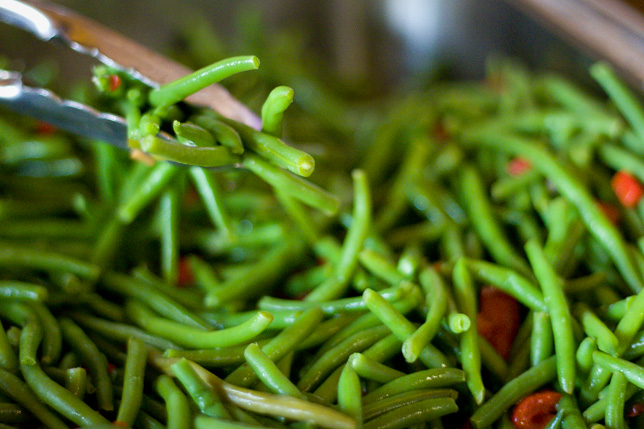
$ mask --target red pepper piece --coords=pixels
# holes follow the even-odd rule
[[[611,186],[622,205],[627,208],[632,208],[636,206],[644,193],[644,189],[639,181],[633,175],[626,171],[620,169],[613,177],[611,181]]]
[[[628,411],[627,410],[626,416],[630,418],[639,416],[640,414],[644,413],[644,404],[641,402],[634,402]]]
[[[613,224],[618,225],[620,218],[620,214],[618,208],[606,202],[598,201],[597,204],[604,214]]]
[[[179,261],[177,286],[184,287],[190,285],[194,280],[194,276],[188,258],[182,257]]]
[[[534,393],[522,399],[515,407],[512,414],[512,422],[517,429],[542,429],[554,418],[557,412],[556,406],[562,396],[560,393],[550,390],[543,390]]]
[[[528,160],[520,157],[516,157],[508,162],[506,169],[507,173],[513,176],[518,176],[528,171],[532,168]]]
[[[513,297],[498,289],[492,286],[486,286],[481,289],[479,300],[479,313],[477,316],[477,329],[478,333],[488,340],[491,344],[504,359],[508,357],[520,323],[520,305]]]
[[[108,76],[108,85],[109,91],[113,92],[119,89],[122,83],[122,81],[121,77],[117,74],[113,74]]]

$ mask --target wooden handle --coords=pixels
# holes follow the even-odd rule
[[[627,4],[613,0],[510,0],[510,3],[517,5],[529,14],[541,21],[554,32],[580,46],[595,58],[610,62],[625,79],[640,90],[644,90],[644,16]]]

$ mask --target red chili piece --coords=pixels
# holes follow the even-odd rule
[[[606,202],[598,201],[597,204],[604,214],[613,224],[618,225],[620,218],[620,214],[618,208]]]
[[[512,176],[519,176],[524,173],[528,171],[532,168],[528,160],[520,157],[516,157],[507,163],[506,172]]]
[[[644,404],[641,402],[636,402],[632,404],[631,408],[627,411],[626,416],[630,418],[639,416],[640,414],[644,413]]]
[[[477,329],[478,333],[488,340],[491,344],[504,359],[508,358],[513,342],[518,330],[520,322],[520,305],[513,297],[498,289],[492,286],[486,286],[481,289],[479,300],[479,312],[477,316]]]
[[[36,125],[36,132],[41,135],[49,135],[54,134],[57,130],[55,126],[47,122],[42,121],[38,121]]]
[[[177,285],[180,287],[189,286],[194,280],[194,276],[188,258],[183,257],[179,259],[178,276],[178,280]]]
[[[627,208],[634,208],[644,194],[644,189],[639,181],[633,175],[626,171],[620,169],[613,177],[611,181],[611,186],[622,205]]]
[[[122,80],[120,76],[116,74],[111,74],[113,75],[109,75],[108,79],[109,89],[112,93],[113,92],[120,88],[121,84],[122,84]]]
[[[512,414],[512,422],[517,429],[543,429],[555,416],[557,411],[556,406],[562,396],[560,393],[550,390],[543,390],[534,393],[522,399],[515,407]]]

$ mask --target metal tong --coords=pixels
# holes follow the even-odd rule
[[[41,40],[61,44],[81,54],[93,57],[105,65],[125,71],[133,77],[154,88],[175,80],[193,71],[94,21],[62,7],[38,0],[0,0],[0,21],[28,31]],[[49,90],[25,86],[20,73],[0,70],[0,103],[17,112],[40,119],[67,131],[96,140],[104,141],[127,150],[127,136],[125,119],[119,116],[98,111],[81,103],[62,99]],[[261,129],[261,119],[219,85],[212,85],[188,97],[186,101],[192,104],[211,108],[225,117],[244,123],[256,129]]]

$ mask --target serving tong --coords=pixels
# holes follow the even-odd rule
[[[25,30],[43,41],[61,44],[81,54],[92,57],[106,65],[122,71],[151,87],[155,88],[180,78],[193,71],[86,17],[57,5],[38,0],[0,0],[0,21]],[[0,103],[17,112],[42,120],[67,131],[95,140],[103,141],[128,150],[126,124],[125,119],[117,115],[99,111],[82,103],[63,99],[50,90],[32,87],[24,84],[21,73],[12,71],[0,70]],[[244,123],[256,129],[261,129],[261,119],[220,85],[214,84],[188,97],[186,103],[211,108],[225,117]]]

